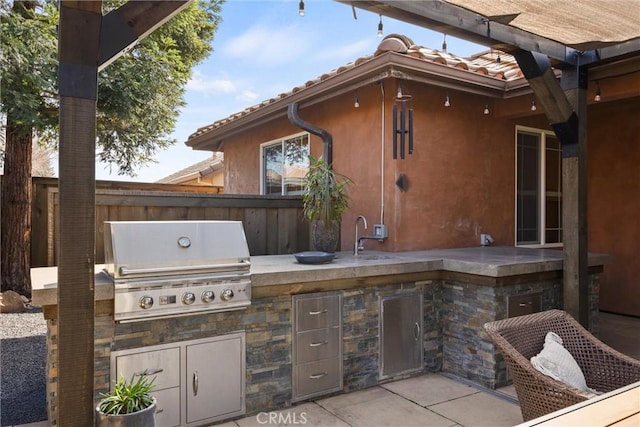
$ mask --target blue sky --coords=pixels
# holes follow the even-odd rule
[[[172,137],[178,141],[174,146],[158,154],[154,163],[141,167],[134,178],[110,173],[103,164],[96,164],[96,179],[128,181],[154,182],[179,170],[207,158],[211,153],[193,150],[184,144],[189,135],[201,127],[289,90],[356,59],[373,53],[381,40],[377,35],[379,16],[367,11],[356,9],[357,20],[353,16],[351,6],[330,0],[305,0],[305,17],[298,15],[298,0],[227,0],[221,11],[222,21],[215,35],[212,55],[194,69],[192,78],[186,89],[186,105],[182,110]],[[441,50],[443,34],[382,16],[384,35],[395,33],[408,36],[418,45]],[[448,51],[459,56],[467,56],[487,49],[482,46],[446,36]]]

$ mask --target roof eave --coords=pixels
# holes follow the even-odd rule
[[[223,151],[224,141],[241,131],[245,131],[286,115],[288,105],[296,101],[301,108],[317,104],[364,86],[389,78],[394,78],[414,81],[488,97],[504,97],[509,85],[508,81],[499,79],[467,70],[427,61],[394,52],[387,52],[341,72],[282,97],[265,106],[256,107],[254,111],[250,111],[240,117],[231,120],[227,123],[198,134],[194,134],[186,141],[186,145],[196,150]],[[525,78],[515,80],[522,81],[527,85]]]

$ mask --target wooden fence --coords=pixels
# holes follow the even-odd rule
[[[242,220],[251,255],[288,254],[309,249],[309,226],[302,213],[302,197],[239,195],[218,194],[217,187],[135,183],[110,181],[96,181],[96,264],[104,263],[104,247],[103,222],[109,220],[153,221],[166,220]],[[57,229],[59,210],[58,181],[54,178],[33,178],[32,209],[31,267],[56,266]]]

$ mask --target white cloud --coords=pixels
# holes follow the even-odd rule
[[[375,51],[377,40],[369,38],[355,41],[351,43],[342,45],[333,45],[318,52],[314,55],[314,60],[321,62],[336,62],[343,64],[354,61],[360,57],[366,56],[371,54]]]
[[[232,93],[237,91],[237,85],[232,80],[225,78],[210,78],[203,75],[200,71],[196,70],[186,86],[186,89],[198,92],[215,93]]]
[[[261,24],[256,24],[238,36],[232,39],[222,47],[221,51],[224,55],[251,63],[255,65],[274,66],[297,60],[305,52],[307,45],[305,34],[298,25],[291,25],[279,27],[268,26]]]
[[[254,102],[258,99],[259,95],[259,94],[249,89],[245,89],[240,92],[240,93],[236,98],[241,101]]]

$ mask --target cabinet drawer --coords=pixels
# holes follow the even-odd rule
[[[296,399],[300,399],[310,397],[313,395],[326,393],[332,391],[336,391],[342,389],[342,375],[340,367],[340,358],[335,358],[299,365],[295,367],[295,374],[294,395]]]
[[[313,329],[335,326],[340,324],[340,295],[327,295],[327,296],[304,298],[306,297],[295,298],[296,324],[296,328],[298,332]]]
[[[160,390],[165,388],[176,387],[180,385],[180,378],[179,374],[180,364],[180,347],[176,347],[159,350],[149,351],[145,351],[133,354],[117,356],[115,361],[117,378],[111,378],[114,382],[122,376],[128,380],[135,374],[139,375],[146,371],[150,377],[155,377],[153,385],[156,390]]]
[[[340,338],[340,327],[329,328],[307,331],[298,333],[296,337],[296,363],[300,364],[339,356],[339,352],[341,343]]]
[[[170,427],[180,426],[181,422],[180,387],[172,387],[174,388],[165,389],[152,392],[152,394],[156,399],[157,403],[156,416],[156,422],[157,426]]]

